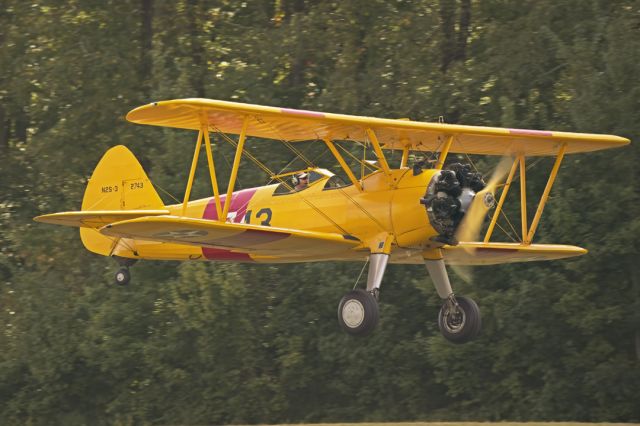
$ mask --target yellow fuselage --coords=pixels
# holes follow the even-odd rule
[[[300,230],[343,234],[362,241],[362,250],[354,250],[345,257],[343,252],[337,259],[335,254],[328,253],[324,256],[311,258],[285,257],[262,259],[256,256],[221,249],[132,240],[123,245],[118,254],[129,258],[126,247],[135,248],[138,258],[154,259],[251,261],[290,262],[332,260],[353,260],[364,259],[386,238],[392,238],[393,258],[403,264],[402,259],[416,256],[430,246],[430,238],[438,234],[430,224],[424,206],[420,204],[430,180],[437,170],[426,170],[415,176],[410,168],[394,169],[389,176],[381,172],[376,172],[362,179],[362,192],[352,185],[339,188],[327,188],[328,176],[315,181],[307,188],[301,191],[276,194],[277,184],[235,191],[226,221]],[[218,220],[214,197],[189,202],[186,211],[188,217]],[[183,205],[166,206],[172,215],[181,215]]]

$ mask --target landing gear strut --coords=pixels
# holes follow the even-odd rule
[[[479,334],[481,327],[481,322],[480,311],[476,303],[471,298],[460,296],[454,296],[443,259],[432,260],[430,259],[425,259],[425,263],[428,271],[433,281],[438,294],[444,301],[439,313],[438,319],[438,323],[441,334],[450,342],[458,344],[465,343],[475,338]]]
[[[473,300],[467,297],[454,296],[443,259],[425,259],[425,264],[440,298],[444,301],[438,316],[438,323],[441,334],[452,343],[460,344],[472,340],[479,334],[481,326],[481,320],[479,308]],[[363,336],[370,334],[375,328],[379,320],[378,300],[381,283],[390,255],[382,253],[370,254],[367,284],[367,289],[356,289],[349,292],[341,299],[338,309],[338,319],[342,329],[350,335]]]
[[[375,328],[379,319],[378,299],[381,282],[390,256],[382,253],[370,254],[370,261],[368,273],[367,286],[367,290],[359,289],[353,290],[349,292],[341,299],[338,309],[338,320],[343,330],[349,334],[357,336],[364,336],[370,334]]]

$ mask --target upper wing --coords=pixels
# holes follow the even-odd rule
[[[232,134],[240,134],[244,119],[248,118],[247,135],[277,140],[296,141],[321,139],[367,141],[366,128],[372,129],[385,149],[402,149],[409,144],[412,150],[425,151],[437,151],[448,136],[455,136],[449,152],[492,155],[522,154],[528,156],[557,156],[560,145],[566,143],[566,153],[586,152],[622,146],[629,143],[628,139],[611,135],[590,134],[488,127],[458,125],[365,117],[272,107],[204,99],[183,99],[157,102],[134,109],[127,116],[128,120],[135,123],[199,130],[203,124],[208,124],[210,129]]]
[[[518,243],[494,243],[472,242],[462,242],[456,246],[443,246],[444,260],[449,264],[470,265],[485,265],[520,262],[550,260],[558,259],[582,255],[587,253],[587,250],[576,246],[549,244],[535,244],[525,245]]]
[[[146,217],[109,224],[99,231],[105,235],[112,236],[226,249],[255,255],[272,256],[304,257],[318,255],[324,255],[328,252],[339,252],[349,250],[360,245],[360,241],[352,237],[331,233],[312,232],[237,223],[225,223],[216,221],[172,216],[160,216],[156,217]]]
[[[35,221],[40,222],[61,225],[79,227],[92,228],[97,229],[112,223],[142,217],[170,214],[168,210],[105,210],[103,211],[82,211],[64,212],[42,215],[34,218]]]

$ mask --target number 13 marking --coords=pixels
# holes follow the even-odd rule
[[[257,220],[258,219],[265,218],[261,221],[260,225],[265,226],[271,226],[272,212],[271,208],[261,208],[255,216]],[[252,211],[248,210],[245,215],[244,223],[250,223],[251,219]]]

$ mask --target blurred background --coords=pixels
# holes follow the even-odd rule
[[[640,0],[398,0],[98,1],[1,1],[0,5],[0,419],[2,424],[191,424],[435,420],[519,420],[640,421],[640,217],[639,213],[640,69]],[[580,245],[590,254],[564,261],[473,268],[470,283],[452,275],[455,291],[475,298],[483,312],[483,332],[478,340],[460,347],[441,338],[436,322],[440,301],[423,266],[390,265],[382,285],[380,325],[370,338],[353,339],[339,329],[336,316],[338,300],[354,285],[362,264],[326,263],[276,266],[214,263],[140,262],[132,268],[133,282],[125,288],[112,285],[117,262],[85,251],[76,230],[33,223],[36,214],[79,209],[87,179],[104,151],[117,144],[127,145],[140,159],[167,204],[183,197],[195,133],[128,124],[123,118],[130,109],[154,100],[199,97],[341,113],[453,123],[615,134],[633,140],[627,148],[565,157],[535,241]],[[294,158],[279,143],[249,140],[250,152],[277,170]],[[528,172],[532,214],[554,159],[545,159]],[[219,182],[225,186],[233,149],[215,134]],[[267,176],[243,160],[238,186],[265,185]],[[207,178],[196,180],[195,196],[209,196]],[[322,157],[319,166],[333,167],[330,156]]]

